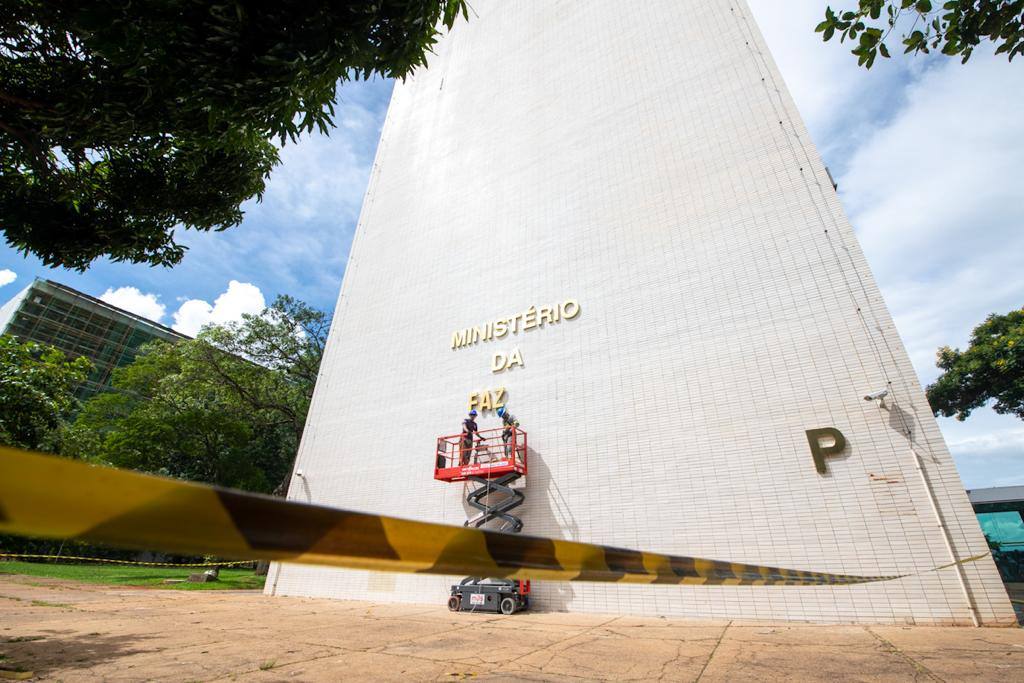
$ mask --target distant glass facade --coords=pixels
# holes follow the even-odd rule
[[[81,399],[87,398],[109,386],[113,369],[132,363],[140,346],[155,339],[173,342],[187,337],[157,323],[119,308],[66,286],[49,280],[38,279],[0,309],[0,333],[12,335],[24,341],[32,341],[53,346],[72,358],[82,356],[89,358],[94,363],[94,369],[76,394]]]
[[[982,531],[990,541],[1011,549],[1024,549],[1024,522],[1019,511],[1015,510],[997,512],[982,512],[977,515]]]
[[[992,554],[1004,582],[1011,583],[1024,583],[1024,486],[1011,486],[969,490],[968,493],[980,526],[991,547]]]

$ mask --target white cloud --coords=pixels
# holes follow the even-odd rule
[[[258,314],[266,308],[265,299],[260,289],[255,285],[231,280],[226,291],[218,296],[212,305],[205,300],[197,299],[186,300],[173,315],[174,321],[173,330],[192,336],[196,335],[205,324],[222,324],[240,320],[243,314]]]
[[[837,36],[826,44],[813,28],[824,19],[826,3],[819,0],[747,0],[752,12],[815,143],[834,173],[842,172],[846,156],[879,117],[883,117],[899,103],[901,96],[900,83],[924,67],[925,60],[903,57],[887,60],[879,58],[870,71],[858,66],[849,44],[840,43]]]
[[[980,488],[989,486],[1018,485],[1024,483],[1024,424],[1013,415],[998,415],[989,408],[974,412],[964,423],[951,418],[940,418],[939,423],[962,477],[964,484],[967,488]]]
[[[326,309],[335,300],[367,183],[392,86],[391,82],[375,79],[367,82],[349,82],[340,87],[335,119],[339,124],[328,137],[315,132],[281,148],[281,164],[273,170],[261,202],[249,201],[242,206],[246,213],[243,225],[221,232],[182,231],[179,238],[190,248],[182,264],[175,270],[192,274],[202,282],[227,272],[245,281],[260,283],[272,272],[275,290],[284,291]]]
[[[1020,238],[1019,221],[1023,217],[1018,167],[1024,155],[1024,120],[1018,115],[1024,107],[1024,72],[1003,57],[978,54],[965,66],[953,59],[930,71],[906,90],[907,105],[859,147],[839,183],[844,202],[859,228],[865,248],[875,249],[877,261],[890,268],[897,263],[914,271],[965,263],[979,252],[1003,253]],[[906,255],[913,252],[926,253],[929,258],[907,261]]]
[[[116,289],[109,288],[100,296],[101,300],[123,309],[154,321],[160,322],[166,311],[166,306],[160,302],[157,295],[150,293],[144,293],[135,287],[129,286],[124,286]]]
[[[990,313],[1003,313],[1020,306],[1024,298],[1021,282],[1007,275],[1013,272],[1011,263],[989,269],[970,256],[966,256],[963,266],[953,267],[941,277],[931,277],[910,272],[906,276],[888,271],[879,274],[886,300],[919,378],[925,385],[935,380],[940,372],[935,364],[937,348],[944,346],[966,348],[971,331]],[[1006,262],[1013,259],[1001,256],[999,260]]]
[[[922,383],[933,382],[940,372],[934,365],[937,348],[945,345],[965,347],[972,329],[991,313],[1003,313],[1024,305],[1024,278],[1020,277],[1020,254],[1024,252],[1024,200],[1016,167],[1024,156],[1024,72],[1001,57],[977,53],[966,66],[954,59],[928,71],[906,89],[906,104],[858,147],[840,181],[841,195]],[[988,486],[1012,477],[1024,482],[1020,420],[982,407],[963,422],[943,418],[939,423],[966,481]],[[978,455],[994,465],[980,466]]]
[[[747,0],[750,8],[793,97],[809,127],[822,130],[831,122],[868,76],[846,49],[837,46],[838,38],[829,44],[823,42],[820,35],[813,32],[814,26],[824,18],[825,5],[819,0],[787,0],[784,4],[776,0]]]
[[[358,212],[366,186],[368,169],[366,160],[359,158],[346,132],[360,126],[355,119],[344,119],[340,129],[336,129],[330,137],[308,138],[281,148],[281,165],[274,170],[263,200],[269,210],[293,221],[306,221],[323,215],[350,216]]]
[[[0,286],[4,286],[13,282],[16,280],[17,276],[15,272],[9,269],[0,269]]]
[[[979,457],[996,454],[1024,454],[1024,427],[1008,428],[995,433],[988,433],[949,441],[948,445],[953,452],[966,457],[978,456]]]

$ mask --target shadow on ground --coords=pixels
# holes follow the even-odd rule
[[[64,630],[39,630],[38,635],[26,636],[11,635],[7,631],[0,638],[0,652],[4,657],[0,662],[2,666],[12,669],[21,668],[42,676],[55,668],[66,669],[70,663],[78,669],[116,661],[125,657],[157,651],[161,648],[146,649],[140,646],[142,640],[150,640],[154,636],[114,634],[93,633],[81,634]]]

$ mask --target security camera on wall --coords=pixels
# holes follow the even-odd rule
[[[874,393],[869,394],[864,396],[864,400],[869,402],[873,401],[880,402],[888,395],[889,391],[888,389],[884,389]]]

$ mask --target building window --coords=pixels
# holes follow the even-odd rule
[[[1005,511],[1001,512],[989,512],[979,513],[977,517],[983,532],[989,541],[998,543],[1002,546],[1009,545],[1024,549],[1024,522],[1019,511]]]

